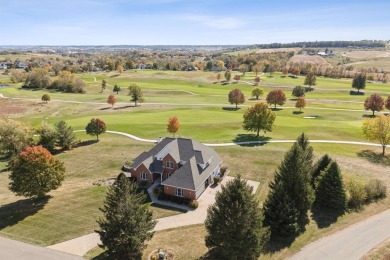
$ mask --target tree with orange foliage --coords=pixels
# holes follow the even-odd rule
[[[119,74],[122,74],[124,69],[122,65],[121,64],[117,66],[117,71],[118,69]]]
[[[230,104],[234,104],[236,105],[236,109],[238,109],[238,104],[243,104],[245,101],[245,97],[241,90],[239,89],[233,89],[235,90],[231,90],[228,95],[228,99]]]
[[[240,75],[235,75],[234,77],[234,81],[235,79],[237,84],[240,79],[241,78]]]
[[[179,130],[180,126],[178,119],[175,115],[174,117],[170,117],[168,121],[167,128],[167,130],[168,132],[173,134],[173,138],[174,137],[176,132]]]
[[[306,101],[304,97],[302,96],[300,97],[298,97],[295,104],[295,107],[300,109],[300,110],[306,106]]]
[[[109,95],[108,100],[107,98],[107,103],[111,105],[112,105],[112,108],[116,103],[116,99],[114,95]]]
[[[61,184],[64,179],[65,168],[63,162],[58,160],[46,149],[41,146],[28,146],[10,161],[11,173],[9,177],[11,181],[9,187],[10,190],[19,196],[34,197],[42,198],[49,192],[56,189],[61,186]]]
[[[375,114],[375,111],[382,111],[384,106],[384,101],[382,97],[381,97],[377,94],[373,94],[365,100],[364,106],[366,110],[370,110],[374,113],[372,115],[374,118]]]

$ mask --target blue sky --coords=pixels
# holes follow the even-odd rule
[[[1,22],[0,45],[117,45],[121,44],[138,45],[168,45],[247,44],[281,42],[333,40],[356,40],[367,39],[390,40],[390,0],[353,1],[347,0],[312,1],[258,0],[199,0],[195,1],[189,0],[0,0],[0,12]]]

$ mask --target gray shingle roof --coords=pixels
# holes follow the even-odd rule
[[[219,155],[211,148],[190,139],[178,138],[164,138],[163,140],[150,150],[141,154],[136,158],[135,158],[131,167],[134,169],[138,168],[142,163],[152,172],[163,172],[163,163],[155,158],[157,154],[165,148],[168,152],[175,160],[178,164],[181,160],[187,162],[177,170],[170,178],[163,182],[163,184],[187,189],[196,190],[201,184],[205,182],[212,172],[222,161]],[[210,165],[203,169],[197,164],[205,164],[212,158]]]

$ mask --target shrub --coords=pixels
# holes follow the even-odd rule
[[[215,176],[214,178],[214,182],[215,184],[219,184],[221,181],[221,177],[219,176]]]
[[[367,202],[368,202],[386,197],[387,188],[383,182],[384,181],[382,181],[378,179],[372,179],[364,186],[367,196],[366,198]]]
[[[158,194],[158,200],[166,200],[166,195],[162,192]]]
[[[158,197],[161,191],[161,189],[156,187],[153,189],[153,194],[157,197]]]
[[[227,167],[225,166],[223,166],[220,168],[220,172],[222,175],[226,173],[227,169]]]
[[[190,200],[189,205],[190,207],[194,209],[198,208],[199,204],[197,200]]]
[[[351,181],[348,186],[348,191],[349,195],[348,202],[348,206],[352,208],[359,208],[365,203],[367,196],[366,190],[364,185],[355,181]]]
[[[140,186],[144,186],[142,187],[147,186],[148,182],[149,181],[143,180],[140,182]]]

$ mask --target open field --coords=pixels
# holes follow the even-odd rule
[[[167,136],[166,127],[168,116],[178,116],[181,127],[177,136],[191,138],[201,142],[214,143],[253,140],[253,136],[242,129],[242,117],[247,107],[255,104],[258,100],[249,100],[254,74],[248,72],[237,85],[216,83],[216,73],[203,72],[143,71],[129,70],[120,75],[116,72],[103,72],[79,75],[86,81],[86,94],[68,94],[45,90],[21,90],[19,83],[0,89],[0,94],[14,99],[0,99],[0,116],[23,121],[37,127],[44,121],[52,124],[63,119],[76,130],[82,130],[92,117],[98,117],[106,122],[108,130],[121,131],[149,139]],[[122,136],[104,134],[98,143],[86,142],[84,146],[56,155],[67,166],[66,178],[61,188],[50,193],[51,197],[47,201],[37,202],[14,196],[8,189],[8,171],[0,172],[0,217],[7,220],[0,223],[0,235],[40,245],[49,245],[90,233],[97,227],[96,220],[100,215],[99,208],[102,204],[106,187],[92,185],[93,181],[117,176],[124,161],[130,161],[143,151],[150,149],[153,145],[138,142]],[[288,99],[287,103],[275,112],[277,116],[274,131],[261,137],[276,140],[294,139],[304,131],[311,139],[364,141],[360,130],[362,122],[371,112],[363,111],[363,103],[366,97],[374,92],[386,97],[390,94],[390,85],[369,83],[363,96],[350,95],[351,79],[340,79],[318,78],[314,91],[306,94],[308,104],[302,114],[298,114],[291,96],[292,87],[303,84],[304,76],[294,79],[287,77],[283,78],[280,73],[275,73],[273,78],[263,75],[261,85],[267,94],[272,89],[283,89]],[[231,177],[241,173],[241,177],[261,182],[256,197],[261,205],[268,191],[268,184],[284,154],[291,144],[270,144],[265,145],[224,147],[215,148],[231,171]],[[354,145],[312,144],[317,158],[327,153],[339,163],[345,180],[353,179],[364,180],[379,178],[390,187],[389,160],[377,164],[375,154],[363,151],[369,149],[379,153],[381,148]],[[307,228],[308,231],[301,236],[288,248],[267,256],[280,259],[292,254],[308,242],[389,207],[390,199],[366,207],[362,212],[350,212],[328,228],[319,228],[313,220]],[[171,230],[158,232],[148,248],[169,245],[168,237],[178,238],[194,231],[194,238],[183,240],[175,250],[181,260],[190,253],[195,259],[207,251],[202,243],[205,233],[203,226]],[[132,83],[138,83],[144,91],[145,102],[137,107],[130,103],[127,88]],[[248,99],[237,111],[227,101],[228,92],[234,88],[240,88]],[[112,108],[106,102],[107,96],[113,94],[112,87],[116,83],[123,89],[117,96],[118,103]],[[155,219],[179,213],[175,211],[152,207]],[[39,100],[44,93],[50,93],[52,100],[46,105]],[[101,92],[101,79],[107,79],[108,88]],[[95,139],[79,132],[78,137],[83,141]],[[6,161],[0,161],[0,171],[6,167]],[[0,75],[0,81],[7,82],[8,76]],[[315,119],[304,119],[310,115],[320,116]],[[259,101],[264,101],[264,95]]]
[[[307,63],[322,65],[328,66],[329,64],[323,57],[315,55],[314,56],[306,55],[294,55],[294,56],[290,58],[289,62],[300,63],[300,62]]]

